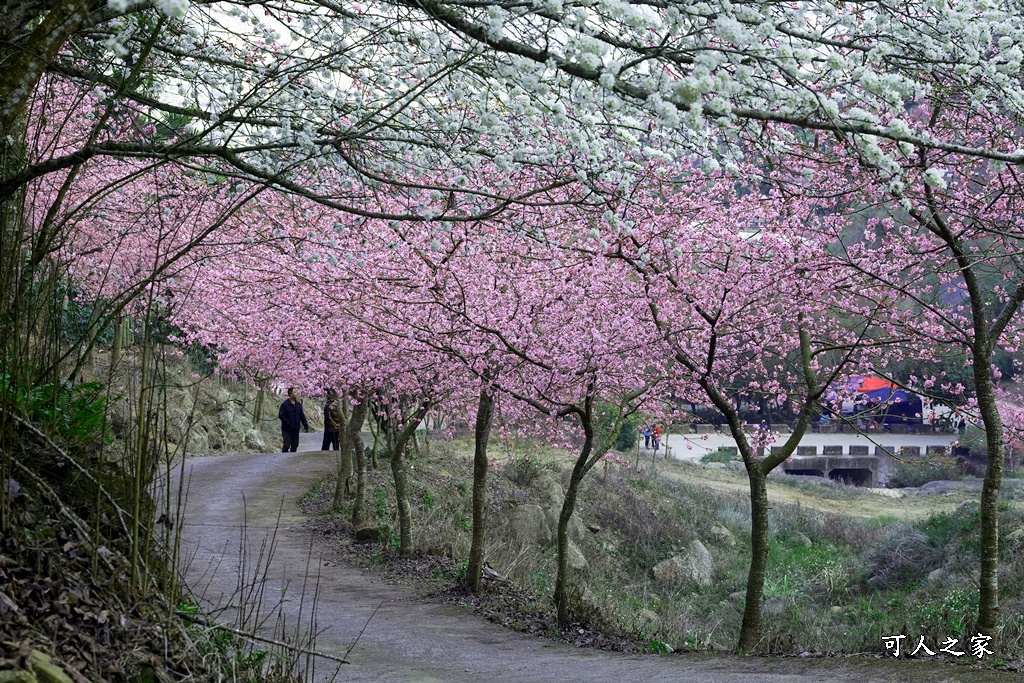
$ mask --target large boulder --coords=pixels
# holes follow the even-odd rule
[[[209,426],[206,434],[210,450],[226,452],[231,449],[224,448],[228,445],[227,432],[223,427],[217,424]]]
[[[246,434],[244,444],[247,449],[259,452],[265,452],[267,449],[267,445],[262,433],[256,429],[250,429]]]
[[[776,616],[782,613],[792,604],[793,600],[789,595],[778,595],[765,600],[762,606],[762,614]]]
[[[652,568],[651,573],[654,580],[660,583],[693,583],[702,587],[711,585],[714,566],[710,553],[704,545],[698,540],[693,540],[683,552],[659,563]]]
[[[564,489],[551,475],[541,474],[534,482],[532,487],[537,494],[542,506],[547,509],[560,510],[564,499]]]
[[[214,411],[223,409],[231,404],[233,398],[229,389],[219,382],[215,381],[205,381],[199,393],[198,400],[199,408],[202,412],[208,414]]]
[[[576,571],[583,571],[588,567],[588,563],[585,557],[578,547],[574,543],[570,542],[567,548],[567,559],[569,567]]]
[[[188,441],[187,445],[189,453],[198,454],[207,454],[211,451],[209,439],[206,432],[201,429],[193,429],[188,436]]]
[[[567,531],[570,540],[577,542],[581,539],[586,528],[584,524],[581,520],[579,514],[575,514],[570,518]],[[557,535],[558,523],[561,512],[561,506],[554,508],[546,508],[545,512],[553,543],[557,540]]]
[[[729,529],[719,524],[714,524],[709,531],[709,535],[712,541],[720,545],[730,547],[735,547],[736,543],[735,537]]]
[[[548,475],[541,475],[531,484],[540,505],[544,508],[548,522],[552,539],[557,539],[558,522],[564,500],[564,489],[555,479]],[[569,539],[578,542],[586,528],[577,510],[570,519],[568,529]]]
[[[516,537],[523,542],[536,544],[545,547],[550,546],[553,538],[544,509],[540,506],[535,504],[523,504],[515,507],[511,512],[510,519],[511,528]]]

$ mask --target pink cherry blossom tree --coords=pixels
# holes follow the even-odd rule
[[[1000,372],[993,362],[998,351],[1015,354],[1022,343],[1021,305],[1024,301],[1022,281],[1020,206],[1024,196],[1017,167],[950,152],[890,144],[879,147],[885,158],[897,161],[884,163],[877,157],[850,154],[849,150],[828,147],[820,165],[813,168],[812,184],[820,189],[822,204],[850,218],[835,223],[830,238],[843,247],[831,252],[839,266],[867,277],[864,295],[887,299],[895,296],[902,304],[890,312],[890,326],[900,335],[917,338],[928,361],[941,349],[959,349],[967,358],[972,381],[966,387],[937,374],[909,379],[924,394],[932,388],[963,397],[961,407],[970,421],[983,424],[986,437],[987,461],[980,502],[981,526],[978,632],[995,636],[999,630],[998,540],[999,536],[997,503],[1004,467],[1004,450],[1008,439],[1006,418],[1019,398],[1000,401]],[[1017,127],[1001,113],[990,114],[954,97],[928,105],[916,105],[914,115],[936,140],[962,139],[998,154],[1016,148]]]
[[[601,255],[622,267],[620,279],[633,290],[625,295],[641,301],[640,317],[655,335],[642,349],[642,358],[672,358],[670,382],[678,396],[709,403],[725,420],[746,468],[751,496],[751,562],[738,649],[750,652],[760,640],[763,593],[769,549],[767,475],[792,455],[813,419],[819,415],[827,388],[872,360],[871,350],[887,349],[892,340],[873,333],[885,304],[854,299],[858,278],[829,264],[828,243],[812,230],[818,220],[811,198],[778,193],[762,183],[760,170],[751,167],[737,174],[660,168],[655,166],[629,194],[614,199],[600,228],[573,242],[571,248]],[[770,435],[745,423],[732,394],[748,399],[760,397],[773,403],[794,402],[794,431],[781,447],[762,455]]]

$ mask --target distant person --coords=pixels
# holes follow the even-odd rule
[[[300,423],[308,433],[310,428],[304,413],[302,402],[298,400],[298,393],[295,387],[289,387],[287,391],[288,397],[280,406],[278,416],[281,422],[283,445],[282,452],[296,452],[299,440]]]
[[[644,439],[645,449],[650,449],[651,443],[651,439],[652,433],[650,425],[645,425],[642,432]]]
[[[331,388],[327,393],[323,409],[324,425],[324,433],[321,450],[339,450],[341,421],[340,404],[337,393]]]
[[[651,439],[652,446],[656,454],[659,449],[662,432],[660,425],[655,425],[652,430]]]

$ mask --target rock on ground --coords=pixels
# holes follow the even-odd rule
[[[723,526],[715,523],[710,529],[709,534],[712,540],[721,545],[729,547],[735,547],[736,543],[735,537],[730,530]]]
[[[513,532],[521,541],[548,547],[552,541],[552,534],[543,508],[535,504],[525,504],[516,506],[512,511],[510,521]]]
[[[690,582],[702,587],[711,585],[714,566],[709,550],[698,540],[694,540],[687,547],[685,551],[659,563],[652,568],[651,573],[653,578],[660,583],[675,583]]]

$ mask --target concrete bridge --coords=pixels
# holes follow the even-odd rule
[[[821,445],[797,446],[797,452],[781,465],[780,469],[788,475],[822,477],[858,486],[874,487],[879,485],[880,476],[886,474],[893,455],[903,459],[920,459],[922,455],[922,446],[902,446],[898,448],[877,446],[872,454],[868,445]],[[951,449],[946,445],[931,445],[924,448],[924,455],[928,457],[949,454]],[[721,450],[739,455],[736,447],[723,446]],[[778,452],[781,447],[772,447],[772,452]]]
[[[818,476],[859,486],[875,487],[879,484],[880,473],[884,475],[887,471],[893,456],[902,459],[920,459],[923,455],[930,458],[951,453],[951,448],[946,445],[932,445],[925,447],[923,454],[920,446],[902,446],[898,448],[876,446],[873,455],[869,451],[869,447],[862,445],[850,445],[844,453],[844,447],[840,445],[828,445],[821,447],[820,454],[818,446],[797,446],[797,453],[780,466],[783,471],[791,475]]]

